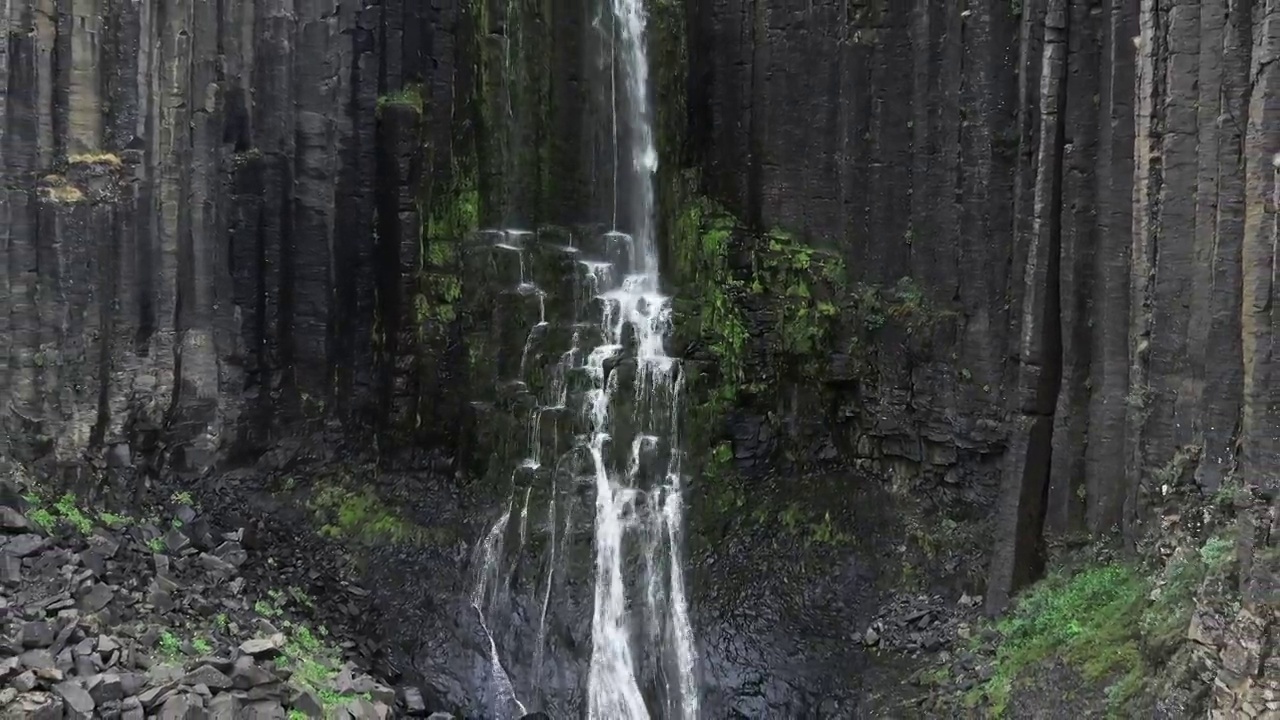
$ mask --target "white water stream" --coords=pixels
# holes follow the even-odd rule
[[[596,315],[573,333],[572,346],[563,352],[529,419],[529,454],[518,469],[537,470],[543,463],[541,431],[544,413],[578,410],[588,430],[569,454],[586,454],[594,499],[594,580],[587,713],[592,720],[695,720],[699,714],[693,638],[688,613],[681,555],[683,508],[679,427],[682,378],[677,361],[665,354],[671,319],[670,298],[662,293],[656,237],[654,173],[658,165],[650,111],[643,0],[610,0],[613,76],[622,82],[611,86],[615,148],[615,227],[618,204],[625,204],[630,230],[613,229],[600,238],[603,257],[579,257],[577,283],[591,301],[577,309]],[[526,541],[530,494],[528,487],[514,495],[480,547],[481,574],[471,600],[489,644],[494,697],[510,711],[525,712],[490,630],[494,608],[504,607],[513,568],[503,578],[503,537],[519,503],[519,555]],[[519,294],[537,294],[540,319],[530,332],[519,364],[523,377],[535,334],[547,330],[545,296],[527,270],[526,243],[536,241],[528,231],[493,231],[495,249],[519,253]],[[540,591],[534,674],[540,671],[554,577],[565,551],[557,552],[556,488],[552,487],[546,515],[550,536],[546,576]],[[585,373],[589,388],[576,396],[567,392],[570,372]],[[642,676],[663,684],[657,696],[642,686]],[[660,669],[645,673],[637,666],[646,661]],[[566,511],[562,545],[570,535]],[[584,336],[599,344],[583,348]]]

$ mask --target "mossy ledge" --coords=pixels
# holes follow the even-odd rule
[[[925,354],[934,329],[955,314],[930,302],[916,280],[906,276],[887,286],[853,282],[843,258],[780,228],[753,229],[714,200],[698,193],[696,175],[688,172],[683,179],[685,201],[674,218],[671,248],[677,277],[676,312],[677,346],[683,349],[689,369],[689,443],[708,495],[700,500],[713,514],[737,518],[734,522],[768,523],[805,542],[824,544],[849,542],[854,534],[819,499],[834,490],[819,482],[805,486],[815,496],[810,499],[793,494],[781,502],[757,485],[751,490],[735,472],[733,448],[726,427],[733,414],[747,412],[775,420],[786,411],[778,405],[792,386],[822,403],[830,385],[853,382],[872,387],[878,382],[879,354],[893,343]]]
[[[916,674],[915,681],[927,694],[913,703],[938,716],[1020,717],[1036,705],[1028,699],[1044,693],[1060,693],[1062,707],[1080,716],[1119,719],[1160,715],[1187,716],[1211,693],[1212,676],[1206,674],[1228,627],[1247,627],[1261,607],[1252,608],[1244,590],[1249,529],[1263,505],[1233,482],[1212,496],[1172,502],[1163,522],[1140,543],[1137,552],[1103,541],[1062,550],[1053,559],[1047,575],[1021,593],[1010,610],[998,620],[977,619],[972,631],[963,632],[955,654],[932,658],[936,666]],[[1255,564],[1266,552],[1252,556]]]

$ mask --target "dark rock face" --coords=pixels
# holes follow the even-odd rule
[[[889,636],[868,644],[866,627],[885,618],[876,584],[902,570],[904,518],[914,505],[962,509],[986,552],[945,570],[957,578],[981,563],[990,582],[967,588],[997,611],[1038,571],[1046,539],[1073,534],[1138,536],[1163,485],[1188,477],[1210,492],[1236,477],[1276,493],[1280,440],[1272,367],[1276,122],[1275,14],[1270,0],[996,0],[785,4],[728,0],[653,5],[653,48],[665,214],[678,215],[680,172],[754,231],[778,227],[844,264],[848,283],[888,289],[907,277],[936,317],[926,326],[877,329],[869,349],[823,344],[819,372],[795,369],[725,406],[694,438],[728,443],[728,468],[751,496],[788,499],[817,535],[846,531],[858,541],[832,552],[777,538],[789,515],[753,522],[702,473],[693,486],[691,570],[709,716],[849,716],[875,678],[862,646],[928,644]],[[371,486],[406,502],[416,523],[447,530],[449,539],[375,547],[366,568],[403,670],[423,680],[428,696],[406,695],[411,711],[478,705],[489,666],[466,602],[472,548],[504,496],[516,415],[488,380],[519,356],[524,309],[489,291],[497,270],[468,264],[465,239],[481,225],[578,223],[612,205],[610,127],[595,60],[602,43],[583,4],[478,2],[15,2],[0,19],[0,366],[4,453],[25,461],[57,460],[72,475],[139,491],[156,478],[260,457],[251,484],[342,460],[316,428],[377,441],[378,459],[404,451]],[[45,626],[23,627],[22,717],[82,712],[85,696],[57,692]],[[17,586],[51,547],[20,513],[0,506],[0,580]],[[548,695],[573,696],[585,639],[583,608],[560,607]],[[245,554],[190,527],[161,541],[222,582],[234,577]],[[766,363],[779,308],[761,297],[743,302],[750,370]],[[755,271],[761,248],[732,233],[726,264],[738,276]],[[121,599],[104,583],[62,600],[79,612],[100,612]],[[697,296],[697,282],[669,240],[679,297]],[[837,326],[867,326],[867,305],[837,307]],[[513,615],[527,624],[537,600],[516,592]],[[248,495],[260,489],[220,475],[209,484]],[[690,341],[690,366],[724,360]],[[168,610],[173,590],[157,583],[146,600]],[[95,548],[81,562],[101,573],[112,553]],[[1270,616],[1240,631],[1255,639],[1275,630]],[[111,685],[86,690],[93,703],[117,702]],[[511,658],[531,631],[525,626],[503,641]],[[215,668],[235,686],[253,674]],[[586,553],[568,575],[588,577]]]
[[[984,391],[932,395],[914,434],[944,428],[940,442],[963,448],[970,442],[928,418],[971,415],[994,405],[1005,414],[1000,502],[988,601],[997,610],[1033,572],[1041,533],[1138,531],[1147,516],[1144,499],[1176,465],[1212,492],[1234,470],[1274,487],[1275,416],[1262,410],[1272,359],[1260,350],[1272,335],[1265,286],[1251,280],[1270,267],[1272,167],[1277,127],[1264,100],[1273,79],[1269,4],[1264,3],[1031,0],[1012,4],[996,0],[974,4],[888,3],[816,4],[802,15],[780,6],[738,3],[700,4],[693,24],[691,122],[709,190],[745,217],[800,232],[844,255],[852,272],[873,283],[909,276],[962,318],[940,356],[967,370]]]
[[[184,3],[162,10],[160,4],[98,1],[59,11],[25,0],[6,7],[0,69],[6,82],[0,107],[4,187],[0,202],[4,239],[0,262],[0,302],[10,309],[1,322],[0,389],[13,400],[5,416],[15,453],[72,458],[85,447],[106,448],[113,469],[150,461],[161,442],[168,467],[205,469],[232,440],[264,441],[269,424],[337,408],[370,421],[392,416],[391,404],[413,404],[389,357],[375,358],[374,344],[394,337],[411,317],[411,297],[400,297],[399,269],[418,264],[418,189],[450,174],[454,96],[467,96],[468,75],[456,69],[461,25],[457,6],[434,8],[416,3]],[[418,106],[392,104],[379,112],[379,93],[412,86]]]

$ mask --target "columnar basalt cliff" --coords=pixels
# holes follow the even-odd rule
[[[847,9],[818,5],[799,13],[765,6],[704,5],[695,38],[693,132],[705,149],[704,174],[710,191],[764,226],[783,226],[843,255],[853,278],[879,284],[914,277],[929,298],[958,314],[942,357],[972,380],[939,397],[916,398],[918,438],[933,419],[951,446],[971,445],[967,428],[990,405],[1008,418],[1003,439],[989,451],[1002,453],[1001,551],[1031,552],[1040,531],[1104,533],[1142,523],[1144,496],[1160,469],[1181,462],[1211,491],[1232,472],[1274,486],[1274,427],[1265,390],[1268,290],[1249,278],[1269,274],[1275,125],[1265,105],[1274,19],[1268,3],[1063,2],[854,4]],[[996,560],[994,604],[1022,581],[1028,561],[1011,555]]]
[[[1055,547],[1112,537],[1141,548],[1187,486],[1203,496],[1242,487],[1255,499],[1239,546],[1241,603],[1216,639],[1229,673],[1211,703],[1222,713],[1263,702],[1267,643],[1277,625],[1275,502],[1280,492],[1280,413],[1271,352],[1280,122],[1270,98],[1279,93],[1280,3],[1269,0],[855,0],[797,5],[770,0],[651,0],[649,7],[663,274],[674,279],[676,353],[688,371],[692,604],[708,716],[840,716],[861,708],[880,671],[853,639],[894,591],[979,596],[994,614],[1041,574]],[[558,248],[599,232],[582,224],[614,205],[612,137],[599,3],[519,0],[270,0],[12,0],[0,13],[0,291],[0,454],[85,475],[127,466],[154,482],[216,483],[230,468],[256,465],[268,482],[333,473],[333,448],[296,450],[318,436],[344,438],[381,473],[359,492],[391,498],[420,532],[398,532],[362,565],[385,608],[408,625],[395,652],[443,708],[473,704],[484,653],[462,616],[473,550],[509,492],[510,464],[525,452],[523,401],[498,384],[528,349],[530,309],[511,293],[524,274],[493,258],[481,228],[543,229],[521,258],[538,284],[570,286]],[[560,608],[549,696],[571,697],[583,634],[581,609]],[[402,570],[410,560],[429,570],[431,590]],[[566,582],[586,581],[590,568],[576,562]]]
[[[457,141],[451,117],[466,100],[472,70],[458,8],[431,9],[410,3],[200,3],[24,2],[6,4],[3,54],[4,244],[4,389],[14,450],[40,439],[59,457],[70,458],[87,449],[159,437],[170,450],[167,462],[199,470],[211,464],[214,451],[262,438],[274,422],[329,410],[384,423],[413,414],[418,399],[432,395],[401,361],[416,350],[402,345],[414,318],[410,283],[397,278],[419,265],[419,209],[432,201],[433,179],[448,180]],[[401,87],[408,91],[387,104],[385,96]]]

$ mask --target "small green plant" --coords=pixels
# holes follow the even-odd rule
[[[327,716],[339,706],[357,697],[368,699],[368,694],[339,694],[333,687],[333,681],[340,668],[338,652],[322,640],[326,634],[321,627],[314,632],[305,625],[285,622],[284,626],[286,631],[286,641],[281,656],[275,660],[277,667],[291,671],[291,684],[310,691],[320,700]]]
[[[1234,559],[1235,553],[1234,541],[1224,536],[1215,536],[1206,541],[1199,551],[1199,555],[1207,570],[1211,572],[1217,572],[1224,568]]]
[[[228,628],[229,622],[228,616],[224,613],[219,613],[213,618],[214,628],[221,632],[225,632]]]
[[[197,638],[192,641],[192,647],[198,654],[205,655],[209,654],[212,650],[211,644],[205,638]]]
[[[279,617],[283,612],[279,607],[264,599],[261,599],[255,602],[254,609],[258,614],[268,618],[272,618]]]
[[[172,528],[179,529],[183,527],[183,522],[177,518],[173,518],[170,523]]]
[[[1224,480],[1212,498],[1214,504],[1222,508],[1230,508],[1238,504],[1247,503],[1250,498],[1250,493],[1237,478],[1232,477]]]
[[[28,513],[28,518],[37,525],[47,532],[52,532],[56,525],[57,520],[55,516],[46,509],[42,508],[38,508]]]
[[[161,653],[170,657],[174,657],[181,653],[181,641],[175,634],[165,629],[161,634],[158,642]]]
[[[146,542],[150,550],[154,553],[160,554],[165,551],[165,543],[161,537],[153,537]]]
[[[55,508],[61,517],[72,525],[80,534],[87,534],[92,531],[93,523],[76,505],[75,495],[66,492],[55,504]]]
[[[398,91],[379,97],[377,101],[376,112],[380,115],[386,107],[400,107],[409,108],[421,114],[424,108],[424,101],[420,90],[415,84]]]
[[[307,720],[307,715],[303,711],[296,709],[290,709],[287,716],[288,720]]]
[[[288,589],[288,593],[292,598],[296,602],[300,605],[307,607],[314,607],[314,602],[310,596],[303,590],[295,586],[290,586]]]
[[[112,529],[117,529],[125,527],[130,523],[130,519],[126,516],[108,512],[100,514],[99,518],[103,524]]]
[[[362,540],[386,539],[395,542],[412,542],[424,539],[426,531],[403,517],[398,510],[384,502],[370,488],[357,492],[335,485],[329,485],[320,489],[308,502],[312,510],[322,517],[321,533],[329,537]]]
[[[193,506],[193,498],[190,492],[186,491],[179,491],[173,493],[170,498],[173,503],[180,505]]]
[[[49,507],[44,507],[44,501],[39,495],[29,494],[22,496],[31,506],[27,513],[28,519],[47,532],[53,532],[61,522],[66,522],[83,536],[92,532],[94,525],[93,516],[78,505],[76,496],[69,492],[63,494]],[[108,512],[97,515],[97,520],[104,526],[114,529],[127,526],[132,520],[126,516]]]

